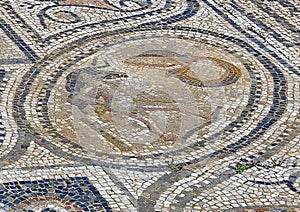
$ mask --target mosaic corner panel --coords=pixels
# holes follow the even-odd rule
[[[106,200],[101,196],[94,186],[90,184],[88,178],[84,177],[73,177],[75,178],[61,179],[48,179],[29,181],[14,181],[0,184],[1,202],[1,209],[5,211],[111,211],[111,209],[108,205]]]

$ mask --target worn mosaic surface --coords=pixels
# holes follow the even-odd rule
[[[0,188],[0,211],[173,211],[300,211],[300,55],[300,0],[276,0],[272,1],[244,0],[221,1],[214,0],[0,0]]]

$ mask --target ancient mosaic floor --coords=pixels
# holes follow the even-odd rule
[[[21,211],[59,212],[72,211],[241,211],[300,211],[300,55],[300,0],[274,0],[270,1],[250,0],[221,1],[217,0],[0,0],[0,208],[0,212]]]

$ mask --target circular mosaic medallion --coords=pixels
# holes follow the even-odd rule
[[[63,70],[52,87],[47,100],[47,117],[39,114],[56,129],[49,130],[49,125],[45,127],[43,137],[56,145],[55,141],[60,135],[60,148],[75,155],[84,157],[89,156],[98,160],[100,158],[108,162],[118,163],[118,157],[127,159],[149,157],[154,161],[166,162],[173,158],[191,155],[204,156],[208,148],[215,150],[215,139],[203,142],[207,138],[216,135],[237,118],[246,106],[250,91],[250,77],[242,62],[236,57],[211,45],[177,38],[154,37],[148,39],[134,38],[97,48],[90,46],[95,53],[85,58],[79,66],[67,68],[63,67],[67,62],[57,66],[57,72]],[[77,150],[73,153],[73,144],[80,146],[85,152]],[[42,69],[45,80],[52,80],[45,68],[45,73]],[[32,96],[38,96],[42,93],[38,87],[36,91]],[[204,148],[193,149],[192,146],[199,145]],[[56,66],[52,64],[47,67],[52,70]],[[153,158],[153,154],[162,157]],[[43,88],[47,87],[46,81]]]

